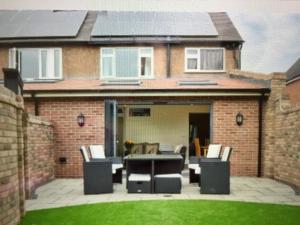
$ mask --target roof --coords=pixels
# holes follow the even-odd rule
[[[116,85],[108,85],[102,80],[64,80],[55,82],[47,83],[24,83],[24,91],[27,92],[47,91],[51,92],[60,91],[126,91],[154,91],[152,90],[161,91],[199,91],[204,90],[209,91],[214,91],[218,90],[223,91],[227,90],[230,91],[257,91],[267,89],[266,85],[258,83],[254,83],[247,81],[225,77],[220,78],[216,78],[208,80],[206,79],[198,79],[170,78],[158,79],[142,80],[139,85],[135,84],[129,85],[120,84]],[[197,83],[201,83],[202,80],[205,83],[202,85],[195,85],[189,84],[193,82]],[[187,85],[179,85],[180,82],[185,83],[182,81],[189,81]]]
[[[96,22],[95,23],[91,35],[95,37],[96,36],[135,36],[217,36],[218,34],[216,29],[208,13],[200,12],[156,12],[126,11],[122,12],[112,11],[103,11],[98,13]]]
[[[87,11],[61,11],[39,10],[40,11],[26,10],[21,11],[13,10],[5,10],[0,12],[0,38],[4,39],[13,38],[22,38],[51,37],[76,37],[83,22],[87,14]]]
[[[298,60],[288,69],[286,73],[287,75],[287,81],[290,81],[298,77],[300,77],[300,58],[298,58]]]
[[[26,44],[63,43],[61,44],[74,43],[103,44],[141,43],[192,42],[243,42],[243,40],[227,14],[224,12],[204,13],[168,12],[129,12],[113,11],[109,12],[89,11],[45,11],[41,10],[21,11],[0,10],[0,44]],[[106,33],[102,33],[104,28],[98,26],[103,15],[112,15],[117,18],[116,22],[127,15],[133,15],[129,18],[139,17],[142,22],[138,23],[132,23],[136,20],[129,20],[125,23],[127,27],[132,27],[132,29],[124,29],[117,33],[112,33],[108,36],[102,36],[110,34],[113,30],[106,26]],[[165,18],[164,22],[160,22],[160,26],[145,29],[144,23],[152,23],[151,20],[156,21],[161,18]],[[1,15],[14,21],[8,24],[6,19],[2,19]],[[30,23],[26,22],[20,18],[27,18]],[[190,29],[194,26],[199,27],[198,29]],[[13,17],[12,15],[18,15],[19,19]],[[193,26],[186,27],[187,24],[193,24]],[[21,27],[25,24],[27,29]],[[173,17],[179,19],[171,20]],[[118,24],[118,22],[112,23],[113,24]],[[49,29],[49,26],[54,28]],[[140,32],[134,33],[136,31]]]

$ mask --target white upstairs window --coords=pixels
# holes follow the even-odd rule
[[[12,48],[9,53],[9,63],[11,68],[15,68],[19,69],[21,76],[23,80],[28,80],[49,79],[62,79],[62,54],[60,48],[22,48],[18,49]]]
[[[186,48],[185,51],[185,71],[188,72],[220,72],[224,71],[225,60],[224,55],[224,48]]]
[[[116,48],[101,48],[101,78],[124,79],[151,78],[153,75],[153,48],[122,47]]]

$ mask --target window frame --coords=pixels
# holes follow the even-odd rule
[[[100,50],[100,78],[101,80],[114,79],[118,80],[119,79],[129,80],[140,79],[153,79],[154,75],[154,47],[135,47],[122,46],[118,47],[101,47]],[[138,50],[138,58],[137,62],[138,74],[136,77],[117,77],[116,74],[116,64],[115,55],[116,57],[115,50],[119,48],[134,48]],[[145,57],[146,56],[150,56],[151,60],[151,74],[149,75],[141,75],[141,57]],[[112,59],[112,75],[110,76],[104,76],[103,73],[103,58],[106,57],[110,57],[104,55],[111,55]],[[112,49],[114,53],[110,54],[103,54],[103,50],[105,50],[106,49]],[[151,53],[149,54],[142,54],[141,51],[143,49],[151,49]]]
[[[17,53],[17,62],[18,60],[17,67],[19,68],[16,68],[20,71],[20,75],[22,73],[21,70],[21,58],[20,54],[22,50],[37,50],[38,52],[38,56],[39,60],[38,64],[39,70],[38,78],[37,79],[33,78],[25,78],[27,79],[21,78],[25,81],[40,80],[61,80],[63,76],[63,68],[62,63],[63,65],[62,58],[62,48],[57,47],[51,48],[33,48],[29,47],[31,48],[10,48],[9,51],[9,60],[10,64],[13,64],[11,57],[11,51],[16,51]],[[52,74],[49,76],[43,77],[42,74],[42,51],[46,51],[46,53],[48,58],[49,50],[52,51],[53,59],[53,74]],[[59,69],[60,73],[56,77],[55,70],[55,51],[59,50]],[[9,65],[12,67],[15,65]],[[46,71],[48,71],[48,68],[46,68]],[[46,65],[48,63],[48,59],[47,61]]]
[[[221,73],[225,72],[226,63],[225,60],[225,54],[226,52],[224,47],[186,47],[185,50],[184,63],[185,63],[184,67],[184,71],[187,73]],[[223,52],[223,69],[219,70],[201,70],[200,59],[200,55],[201,49],[206,50],[204,49],[217,50],[222,50]],[[186,52],[189,50],[197,50],[197,69],[188,69],[188,59],[194,57],[188,57],[189,54]]]

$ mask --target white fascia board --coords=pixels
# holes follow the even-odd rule
[[[219,96],[217,97],[226,96],[259,96],[262,94],[258,92],[185,92],[175,92],[177,91],[171,92],[157,92],[153,91],[151,92],[35,92],[34,96],[37,97],[41,98],[54,97],[170,97],[179,97],[183,96],[184,97],[203,96],[207,97],[212,96]],[[32,95],[28,93],[27,93],[23,95],[24,98],[28,98],[32,97]]]

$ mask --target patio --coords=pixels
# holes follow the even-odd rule
[[[39,209],[52,208],[66,206],[85,204],[105,202],[127,201],[142,200],[167,199],[200,199],[223,200],[251,202],[281,204],[296,205],[300,205],[300,196],[296,196],[293,190],[288,186],[274,180],[266,178],[242,177],[231,177],[231,191],[230,195],[200,195],[198,184],[189,184],[188,179],[188,172],[184,171],[183,185],[181,194],[168,195],[162,194],[127,194],[127,191],[125,187],[125,179],[123,184],[114,184],[114,192],[110,194],[90,195],[83,195],[83,179],[57,179],[47,184],[42,186],[36,190],[37,199],[30,200],[26,200],[26,209],[27,211]]]

